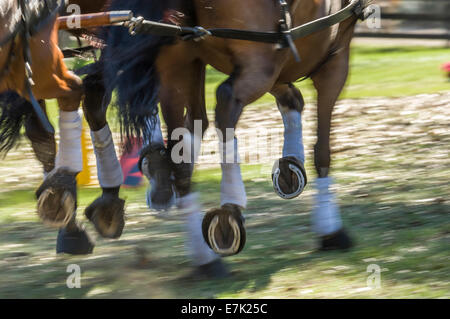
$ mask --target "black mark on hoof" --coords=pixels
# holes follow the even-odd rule
[[[139,168],[151,183],[152,187],[151,192],[149,195],[148,202],[149,207],[158,210],[168,210],[174,203],[174,193],[172,172],[171,165],[171,160],[168,152],[164,146],[158,144],[156,145],[151,145],[146,147],[142,150],[139,162]]]
[[[60,228],[66,226],[72,219],[75,213],[77,205],[76,178],[76,174],[63,167],[51,173],[45,180],[35,193],[38,200],[37,205],[37,211],[39,216],[44,223],[51,226]]]
[[[303,191],[307,183],[307,179],[306,172],[303,165],[299,160],[294,157],[286,157],[276,161],[273,167],[272,174],[273,187],[277,195],[284,199],[292,199],[299,196]]]
[[[344,229],[341,229],[335,233],[321,238],[321,244],[320,249],[321,251],[342,250],[347,250],[353,247],[354,245],[352,240]]]
[[[100,235],[105,238],[116,239],[121,236],[125,224],[124,215],[124,209],[125,201],[117,197],[109,196],[103,196],[96,199],[90,206],[86,208],[85,213],[86,217],[91,221]]]
[[[60,229],[58,234],[56,250],[57,254],[64,253],[74,255],[83,255],[92,254],[95,244],[89,236],[83,227],[77,225],[75,229],[70,229],[64,228]]]
[[[203,235],[206,242],[212,250],[223,257],[235,255],[242,251],[246,241],[246,233],[244,225],[244,219],[239,208],[235,205],[227,204],[221,207],[223,208],[213,210],[207,213],[203,219],[202,228]]]

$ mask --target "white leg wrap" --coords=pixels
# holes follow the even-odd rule
[[[285,129],[284,132],[284,138],[283,157],[291,156],[297,158],[303,163],[305,163],[305,157],[303,141],[302,128],[302,117],[301,113],[295,110],[290,110],[284,111],[280,111],[282,116]]]
[[[240,162],[237,138],[230,140],[224,145],[222,141],[219,142],[219,147],[222,161],[221,166],[222,170],[221,191],[221,205],[228,204],[234,204],[242,208],[246,208],[247,201],[245,187],[242,179],[239,161]]]
[[[94,151],[96,156],[98,179],[102,188],[112,188],[120,186],[123,182],[123,175],[120,164],[117,157],[111,132],[108,123],[105,127],[95,132],[91,131],[91,136],[94,147]]]
[[[60,138],[58,152],[56,159],[56,168],[63,167],[68,167],[73,172],[81,172],[83,167],[82,158],[81,142],[82,126],[82,121],[78,111],[68,112],[60,111],[59,123],[60,133]]]
[[[178,200],[178,207],[182,210],[185,217],[187,229],[187,239],[186,243],[187,249],[193,261],[194,265],[198,266],[208,264],[220,257],[212,251],[206,243],[203,237],[202,230],[202,226],[203,214],[201,214],[201,207],[199,203],[197,194],[192,193]]]
[[[312,227],[314,232],[321,236],[329,235],[341,229],[342,227],[342,223],[339,208],[335,194],[329,189],[333,182],[329,176],[325,178],[316,178],[316,186],[318,190],[318,194],[316,196],[316,205],[312,214]]]

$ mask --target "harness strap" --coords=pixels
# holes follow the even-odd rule
[[[365,0],[352,0],[350,4],[334,14],[321,18],[291,29],[276,31],[263,32],[224,28],[215,28],[206,30],[200,27],[186,27],[145,20],[142,17],[134,18],[124,24],[129,27],[131,34],[144,33],[162,36],[181,36],[184,40],[197,39],[201,39],[208,35],[221,38],[276,44],[280,44],[291,47],[289,39],[295,40],[325,29],[352,17],[360,18],[364,17],[363,11],[365,6]]]
[[[22,13],[22,26],[21,33],[22,37],[23,53],[25,68],[26,73],[24,86],[29,98],[34,111],[38,119],[47,133],[53,134],[56,133],[54,129],[45,113],[36,99],[32,91],[32,87],[34,83],[32,79],[31,58],[31,54],[29,46],[30,38],[31,37],[29,23],[29,13],[26,7],[25,0],[18,0]]]

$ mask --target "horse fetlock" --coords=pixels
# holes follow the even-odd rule
[[[238,254],[244,248],[246,240],[246,233],[244,225],[245,221],[240,209],[237,205],[231,204],[224,204],[221,208],[212,210],[207,213],[203,219],[202,228],[203,236],[206,242],[215,253],[224,257]]]
[[[86,217],[92,222],[97,232],[104,238],[117,239],[122,235],[125,223],[125,217],[124,219],[125,212],[124,208],[125,204],[124,200],[118,197],[103,194],[103,195],[95,200],[91,205],[86,208],[85,213]]]
[[[274,189],[277,195],[284,199],[292,199],[299,196],[303,191],[307,183],[307,176],[304,167],[303,163],[294,157],[285,157],[280,159],[275,162],[272,171],[272,180]]]

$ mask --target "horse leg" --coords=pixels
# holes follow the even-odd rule
[[[301,194],[307,182],[306,172],[304,167],[305,159],[302,131],[302,113],[304,106],[304,101],[300,91],[292,84],[285,84],[275,86],[271,93],[276,97],[278,108],[282,116],[284,125],[284,135],[283,158],[275,162],[272,173],[272,178],[274,189],[279,196],[284,199],[293,199]]]
[[[172,170],[170,164],[170,155],[165,146],[160,123],[159,115],[157,115],[156,123],[153,128],[149,120],[149,125],[152,133],[150,137],[144,137],[144,145],[140,154],[139,167],[144,176],[149,180],[149,187],[146,195],[148,208],[163,211],[170,209],[175,203],[176,197],[173,182]]]
[[[174,59],[160,59],[158,68],[164,71],[160,73],[161,86],[160,93],[161,108],[168,130],[168,148],[174,176],[174,184],[179,197],[177,201],[178,208],[183,212],[182,216],[186,225],[187,235],[186,245],[195,268],[192,277],[220,278],[228,276],[228,271],[218,255],[213,252],[204,241],[202,234],[202,209],[198,199],[198,194],[191,192],[191,180],[194,163],[197,159],[201,138],[201,133],[196,132],[192,133],[184,127],[185,123],[184,114],[185,106],[195,101],[198,93],[198,73],[201,69],[199,64],[190,62],[177,67],[173,65]],[[181,136],[182,140],[178,141]]]
[[[56,145],[54,135],[49,133],[45,132],[37,116],[33,113],[27,120],[25,124],[25,134],[30,140],[37,159],[42,163],[44,170],[44,180],[55,167]],[[66,225],[58,231],[56,253],[81,254],[88,254],[93,252],[94,245],[82,226],[76,222],[75,214]],[[38,101],[45,112],[46,112],[45,100]]]
[[[313,229],[321,238],[321,250],[342,249],[346,249],[352,246],[351,240],[343,228],[339,208],[335,194],[331,189],[333,182],[329,176],[330,164],[330,137],[332,113],[335,104],[345,84],[347,78],[349,66],[349,48],[340,51],[336,54],[330,57],[326,64],[323,65],[319,72],[312,77],[318,96],[318,116],[317,139],[314,149],[314,159],[318,177],[316,181],[317,193],[315,200],[316,204],[312,214],[312,223]]]
[[[34,112],[30,116],[25,123],[25,133],[31,142],[32,147],[37,158],[39,162],[43,165],[44,173],[44,177],[48,175],[55,167],[56,148],[55,135],[44,131],[42,125],[37,117]],[[46,114],[46,105],[44,100],[40,100],[39,103]]]
[[[101,73],[95,73],[87,76],[84,81],[85,95],[83,106],[84,112],[91,131],[91,136],[94,147],[94,152],[96,157],[98,178],[103,194],[86,208],[85,213],[86,217],[92,222],[98,232],[102,237],[115,239],[121,236],[125,224],[124,217],[124,209],[125,201],[119,197],[120,186],[123,182],[123,176],[120,164],[118,160],[113,141],[112,134],[106,119],[107,106],[110,101],[104,101],[105,91],[103,83],[103,78]]]
[[[81,118],[78,113],[79,104],[82,94],[81,79],[68,72],[64,74],[65,88],[59,87],[53,87],[57,96],[60,113],[59,121],[60,135],[59,147],[56,159],[55,168],[45,179],[41,186],[37,190],[36,195],[38,199],[38,214],[44,222],[55,227],[65,227],[74,217],[77,205],[76,176],[82,169],[81,142]]]
[[[247,57],[226,81],[220,85],[217,91],[216,124],[219,137],[219,147],[222,157],[221,208],[208,212],[205,216],[203,223],[203,233],[205,240],[215,252],[223,256],[229,256],[237,254],[243,249],[246,239],[244,220],[241,210],[246,207],[246,199],[245,188],[241,176],[237,143],[234,132],[239,118],[245,106],[259,98],[273,86],[276,76],[275,68],[268,63],[266,57],[256,54]]]

